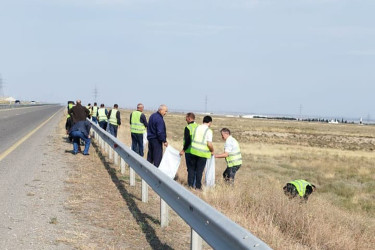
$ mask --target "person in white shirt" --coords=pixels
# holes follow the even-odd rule
[[[227,163],[227,167],[225,171],[223,173],[223,178],[227,181],[233,184],[234,182],[235,175],[239,168],[241,167],[242,163],[242,157],[239,144],[236,139],[231,136],[231,132],[228,128],[224,128],[220,130],[222,138],[224,141],[225,139],[224,151],[223,153],[215,155],[215,158],[225,158],[225,159]]]

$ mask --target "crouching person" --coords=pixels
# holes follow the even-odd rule
[[[224,149],[224,153],[215,155],[215,158],[225,158],[225,159],[227,163],[227,167],[223,174],[223,178],[228,182],[232,184],[234,183],[234,180],[236,172],[238,171],[242,164],[242,158],[239,144],[236,139],[231,136],[231,132],[228,128],[224,128],[220,130],[222,138],[225,142]]]
[[[85,120],[86,121],[80,121],[74,124],[71,128],[69,134],[73,139],[73,154],[77,154],[79,149],[80,139],[82,139],[83,140],[85,144],[85,148],[83,154],[85,155],[89,155],[89,149],[91,140],[90,137],[89,133],[91,128],[91,125],[89,121]]]
[[[304,180],[295,180],[288,182],[283,188],[285,195],[286,195],[290,198],[293,198],[297,196],[298,195],[306,201],[308,200],[308,198],[316,189],[315,185],[312,184]]]

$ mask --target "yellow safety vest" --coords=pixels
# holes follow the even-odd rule
[[[137,110],[132,112],[132,117],[130,126],[131,130],[131,133],[142,134],[145,132],[145,127],[143,123],[142,124],[140,120],[142,113],[139,111]]]
[[[68,111],[73,107],[75,106],[71,103],[69,103],[68,106]],[[67,114],[67,118],[70,118],[71,117],[69,113]]]
[[[99,122],[104,121],[108,121],[108,120],[107,116],[105,112],[105,108],[99,108],[98,111],[98,120]]]
[[[205,158],[211,158],[211,153],[209,149],[205,140],[206,135],[209,130],[210,130],[207,126],[199,125],[195,130],[193,134],[192,140],[190,153],[197,156]]]
[[[192,139],[194,132],[198,125],[198,124],[194,122],[189,124],[184,128],[188,128],[190,135],[191,141],[192,143]],[[190,146],[186,149],[185,153],[191,153],[191,143]],[[184,137],[183,144],[184,146],[185,144],[185,139]]]
[[[92,113],[91,106],[86,106],[86,107],[89,111],[89,112],[90,117]]]
[[[119,110],[113,109],[112,108],[111,114],[109,119],[109,123],[116,126],[118,125],[116,115],[118,111]]]
[[[225,158],[228,166],[229,167],[237,166],[242,164],[242,156],[240,150],[239,144],[237,140],[231,136],[230,135],[227,139],[227,140],[231,138],[235,142],[235,146],[232,152],[229,152],[229,153],[228,157]]]
[[[93,117],[97,117],[98,106],[97,108],[97,106],[93,106],[92,109],[92,115]]]
[[[303,197],[304,196],[306,191],[306,187],[309,185],[311,186],[312,185],[308,182],[304,180],[296,180],[289,182],[289,183],[294,185],[296,188],[298,192],[299,196]]]

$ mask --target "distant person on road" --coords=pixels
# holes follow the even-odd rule
[[[96,102],[94,102],[94,104],[92,108],[91,109],[92,113],[91,111],[92,121],[96,124],[98,124],[97,115],[98,117],[98,107]]]
[[[221,132],[222,139],[225,141],[224,150],[224,152],[220,154],[216,154],[214,158],[225,158],[225,159],[227,163],[227,167],[225,171],[223,173],[223,177],[225,181],[229,182],[233,185],[236,172],[238,171],[242,164],[242,158],[239,144],[237,140],[231,136],[231,131],[227,128],[222,128],[220,132]]]
[[[109,111],[105,108],[104,104],[101,104],[99,109],[98,110],[98,114],[97,118],[98,116],[99,125],[102,129],[106,131],[107,127],[108,117],[107,118],[108,112]]]
[[[66,130],[66,134],[70,134],[69,133],[70,128],[73,126],[73,123],[71,115],[68,113],[71,108],[74,107],[74,102],[72,101],[68,101],[67,112],[67,117],[65,126]],[[68,138],[71,143],[72,139],[69,135],[69,138]]]
[[[143,136],[146,131],[147,125],[148,127],[147,120],[144,114],[142,113],[144,109],[144,105],[140,102],[137,106],[137,110],[133,111],[130,115],[130,126],[131,132],[132,146],[132,150],[142,156],[143,158],[144,154]]]
[[[121,124],[120,112],[118,109],[118,105],[116,104],[115,103],[113,107],[108,113],[107,118],[109,119],[108,122],[108,132],[115,137],[117,137],[117,134],[118,128]]]
[[[150,116],[149,121],[147,128],[148,149],[147,160],[148,161],[153,164],[157,167],[159,167],[162,158],[163,150],[163,143],[166,148],[168,146],[166,128],[165,123],[163,118],[169,110],[166,105],[163,104],[159,106],[158,111],[154,113]]]
[[[81,121],[85,121],[87,117],[89,117],[90,112],[89,111],[87,108],[82,106],[81,104],[81,100],[77,100],[76,103],[76,105],[69,110],[68,113],[72,118],[73,122],[73,125],[78,122]]]
[[[85,107],[89,110],[89,119],[91,119],[92,111],[91,103],[87,103],[89,104]]]
[[[290,198],[293,198],[297,196],[298,195],[306,201],[308,200],[308,198],[316,189],[315,185],[312,184],[304,180],[300,179],[298,180],[294,180],[287,183],[283,188],[285,195],[286,195]]]
[[[86,121],[79,121],[73,125],[74,126],[70,129],[69,134],[73,139],[73,154],[75,154],[76,155],[79,151],[80,145],[79,147],[80,141],[81,138],[85,143],[85,148],[83,154],[85,155],[89,155],[89,151],[90,143],[91,141],[89,132],[91,127],[91,123],[89,121],[85,120]]]
[[[191,162],[191,147],[192,137],[196,128],[198,125],[195,121],[195,114],[190,112],[186,114],[186,118],[187,126],[185,126],[184,130],[183,145],[183,149],[179,152],[180,156],[184,155],[185,153],[185,158],[186,162],[187,170],[189,173],[189,169],[193,169],[194,167]],[[195,178],[194,177],[193,186],[195,186]],[[196,173],[193,175],[196,176]]]
[[[194,180],[196,177],[195,186],[196,189],[201,189],[202,183],[201,184],[203,172],[208,158],[209,160],[214,153],[214,148],[212,142],[213,134],[210,128],[212,124],[212,116],[205,116],[203,119],[203,124],[196,127],[192,137],[191,150],[191,158],[190,160],[191,164],[191,168],[188,169],[188,186],[194,188]]]

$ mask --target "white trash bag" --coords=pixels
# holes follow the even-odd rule
[[[179,167],[181,158],[179,154],[179,151],[175,149],[171,146],[167,146],[162,158],[161,162],[158,168],[160,170],[168,176],[173,179],[174,179],[176,174]]]
[[[205,169],[206,169],[205,174],[205,186],[208,187],[213,187],[215,184],[215,157],[213,156],[212,155],[210,159],[207,159]]]

